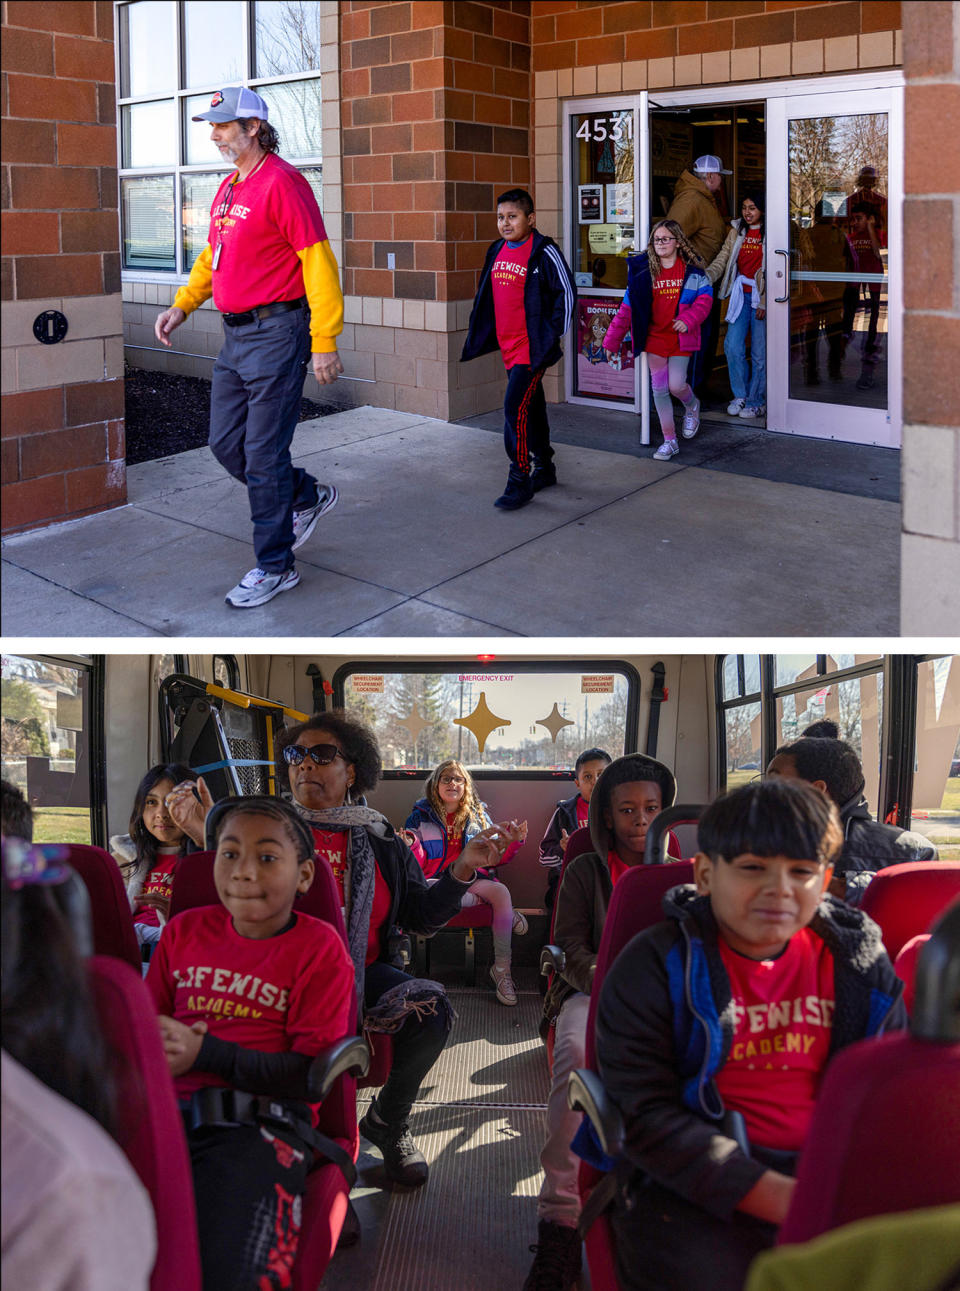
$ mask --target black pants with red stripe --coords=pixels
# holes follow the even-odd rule
[[[513,481],[524,481],[528,479],[532,464],[542,467],[549,465],[554,455],[549,440],[549,427],[542,384],[544,367],[533,368],[526,364],[516,364],[508,370],[508,381],[504,404],[504,446],[510,462],[509,478]]]
[[[196,1203],[204,1291],[280,1291],[292,1285],[292,1270],[300,1234],[302,1201],[308,1166],[312,1164],[312,1151],[290,1131],[281,1137],[272,1130],[256,1125],[205,1126],[188,1133]]]

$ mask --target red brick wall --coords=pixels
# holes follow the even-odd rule
[[[344,289],[347,295],[446,301],[472,297],[484,250],[495,235],[495,196],[506,187],[530,185],[530,0],[418,0],[388,3],[368,0],[344,0],[341,22],[341,74],[343,149]],[[395,269],[387,269],[387,254],[395,255]]]
[[[837,0],[718,0],[615,0],[606,4],[589,0],[536,0],[532,12],[531,37],[533,71],[607,64],[893,30],[900,28],[900,0]]]
[[[3,531],[99,510],[125,501],[122,356],[120,346],[120,280],[114,75],[113,8],[110,2],[34,3],[9,1],[3,5],[2,74],[2,298],[4,302],[4,392],[2,398]],[[64,343],[45,347],[34,340],[29,323],[53,302],[66,314],[71,328]]]

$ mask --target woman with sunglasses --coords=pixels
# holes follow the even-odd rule
[[[423,1185],[429,1168],[410,1135],[408,1118],[422,1081],[445,1046],[453,1012],[441,986],[409,977],[389,961],[389,934],[396,923],[409,932],[431,935],[459,911],[462,897],[476,878],[477,869],[497,866],[510,840],[497,825],[477,833],[434,885],[428,885],[415,856],[382,814],[360,803],[379,780],[382,762],[375,735],[366,725],[342,710],[331,710],[287,729],[279,739],[281,781],[287,780],[295,808],[313,830],[317,859],[331,864],[340,891],[349,948],[356,974],[359,1010],[367,1030],[390,1031],[393,1039],[393,1064],[387,1081],[360,1122],[362,1135],[382,1150],[387,1179],[411,1188]],[[202,779],[197,784],[200,801],[192,793],[193,785],[177,786],[166,799],[175,822],[203,846],[203,813],[214,805]]]
[[[447,759],[434,770],[425,782],[425,795],[416,802],[406,822],[403,836],[417,855],[429,883],[433,883],[455,862],[470,839],[493,824],[484,804],[479,800],[469,771],[457,760]],[[486,903],[493,908],[494,964],[491,971],[498,1001],[505,1005],[517,1005],[517,997],[511,974],[511,941],[513,932],[525,934],[529,925],[521,912],[514,911],[509,890],[491,873],[478,870],[478,876],[461,899],[461,909]],[[512,821],[500,827],[511,840],[499,863],[507,863],[526,839],[527,824]]]

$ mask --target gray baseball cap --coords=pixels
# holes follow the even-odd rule
[[[728,175],[732,173],[731,171],[722,167],[722,161],[718,156],[708,154],[700,157],[694,162],[694,174],[701,174],[716,173]]]
[[[211,100],[210,109],[206,112],[192,117],[192,121],[208,121],[216,123],[224,123],[243,118],[256,118],[267,122],[269,112],[268,105],[257,93],[243,86],[232,86],[215,92]]]

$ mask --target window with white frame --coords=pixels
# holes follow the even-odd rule
[[[228,172],[210,138],[210,123],[192,121],[190,117],[206,110],[214,91],[240,82],[257,91],[270,107],[270,122],[280,136],[280,154],[303,172],[321,205],[321,6],[308,0],[137,0],[116,5],[119,76],[118,121],[123,268],[133,274],[187,274],[207,240],[210,204],[221,181]]]

